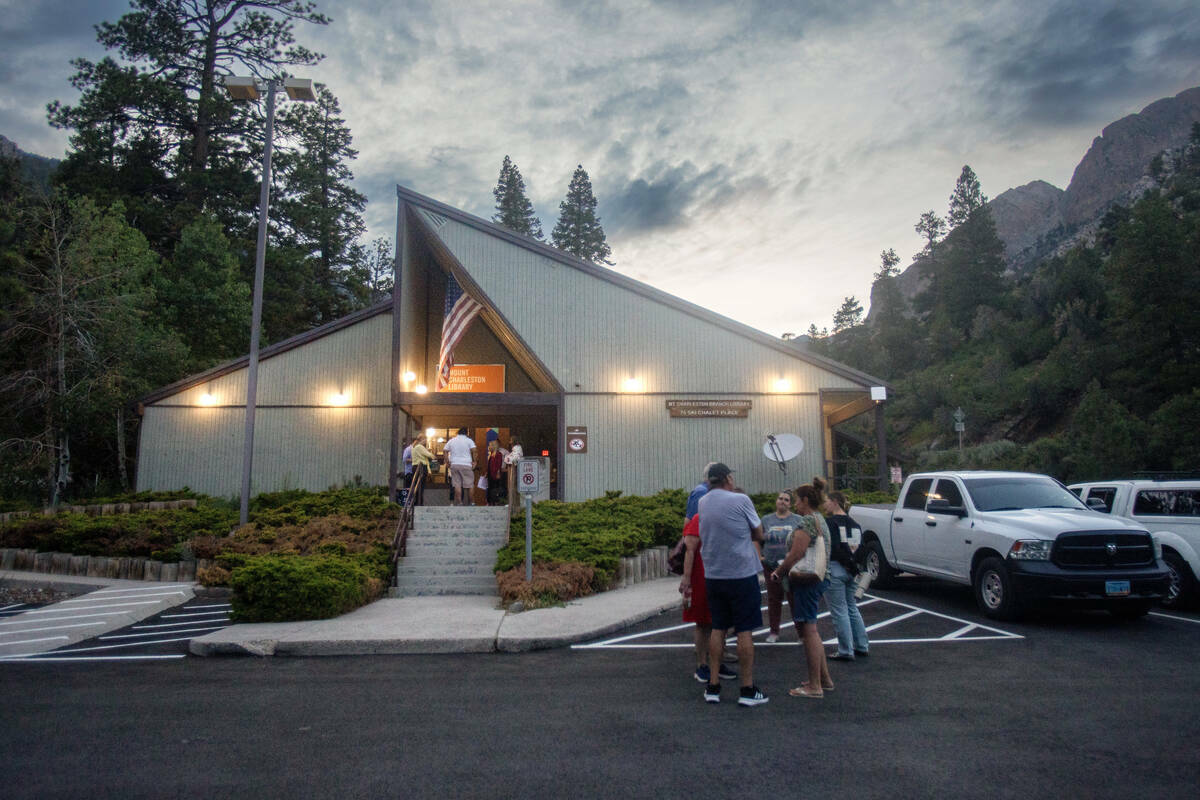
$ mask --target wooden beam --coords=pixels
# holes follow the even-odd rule
[[[838,408],[826,415],[826,423],[830,428],[869,411],[876,405],[867,394]]]

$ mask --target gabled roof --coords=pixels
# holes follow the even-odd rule
[[[464,212],[402,186],[397,185],[397,194],[400,200],[432,213],[440,215],[548,258],[598,279],[603,280],[737,334],[793,358],[804,361],[866,387],[888,385],[885,381],[832,359],[800,350],[787,342],[729,318],[614,271],[579,258],[533,238],[516,233],[500,225]]]
[[[382,313],[390,312],[392,308],[392,301],[390,296],[368,307],[351,313],[346,316],[260,349],[259,360],[261,361],[288,351]],[[248,366],[249,354],[218,365],[200,373],[189,376],[152,392],[139,399],[140,404],[149,404]]]

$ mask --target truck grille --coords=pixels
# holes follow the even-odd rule
[[[1052,561],[1060,567],[1069,568],[1098,568],[1118,566],[1151,566],[1154,560],[1152,540],[1148,534],[1136,532],[1071,532],[1059,535],[1052,550]]]

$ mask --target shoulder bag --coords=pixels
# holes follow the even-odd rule
[[[791,568],[788,575],[789,579],[802,583],[814,583],[824,580],[827,568],[827,556],[824,537],[818,534],[812,540],[804,555]],[[807,530],[799,529],[796,533],[802,532],[808,536]]]

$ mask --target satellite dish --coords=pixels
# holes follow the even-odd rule
[[[778,464],[780,470],[786,474],[786,462],[798,457],[804,450],[804,442],[801,437],[791,434],[768,434],[763,449],[764,457]]]

